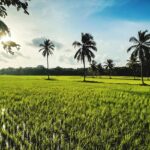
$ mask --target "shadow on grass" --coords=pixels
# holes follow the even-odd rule
[[[44,79],[44,80],[49,81],[58,81],[58,79],[52,78],[48,79]]]
[[[138,84],[124,83],[116,83],[104,82],[96,81],[92,81],[88,80],[90,81],[86,80],[88,81],[78,81],[76,82],[85,83],[91,83],[102,84],[106,84],[119,85],[123,85],[136,86],[150,86],[149,84]]]
[[[105,77],[101,76],[102,77],[99,76],[95,77],[89,76],[87,78],[99,79],[103,79],[112,80],[130,80],[137,81],[141,80],[140,77],[135,79],[129,78],[123,76],[119,78],[118,78],[114,76],[113,75],[111,79],[109,77]]]
[[[137,86],[150,86],[149,84],[136,84],[124,83],[109,83],[107,84],[112,84],[125,85],[129,85],[132,86],[130,85]]]
[[[78,81],[76,82],[87,83],[105,83],[103,82],[96,81],[92,81],[88,80],[90,81]]]
[[[149,84],[143,83],[145,84],[140,84],[140,86],[150,86]]]

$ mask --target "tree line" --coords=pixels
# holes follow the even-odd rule
[[[89,62],[93,73],[99,72],[99,74],[101,69],[101,75],[103,70],[109,74],[109,78],[111,79],[111,75],[115,72],[117,72],[116,75],[119,75],[119,71],[122,70],[127,69],[126,67],[122,67],[122,68],[119,67],[114,69],[114,64],[112,59],[108,59],[104,64],[105,70],[100,63],[96,67],[96,62],[94,61],[95,55],[94,51],[95,52],[97,52],[97,48],[96,43],[92,35],[88,33],[82,33],[81,36],[81,41],[74,41],[72,45],[75,47],[73,48],[78,48],[76,54],[75,52],[74,58],[78,60],[76,61],[81,61],[83,65],[83,74],[84,78],[83,80],[84,82],[87,74],[88,76],[88,72],[86,66],[86,62]],[[131,37],[129,41],[133,43],[133,45],[127,49],[127,52],[132,52],[127,64],[129,70],[132,70],[134,77],[139,75],[139,67],[140,69],[140,73],[142,85],[144,85],[144,76],[149,76],[150,56],[150,35],[147,30],[143,31],[139,31],[138,33],[138,37]],[[28,1],[31,1],[29,0],[4,0],[0,1],[0,17],[6,18],[7,14],[7,7],[12,6],[16,7],[17,9],[18,10],[23,9],[25,14],[29,14],[27,8],[28,10]],[[42,48],[38,51],[41,52],[44,57],[46,57],[47,63],[47,71],[48,79],[51,79],[49,78],[50,70],[52,75],[52,69],[49,69],[49,55],[52,55],[55,48],[55,46],[51,40],[47,39],[44,41],[39,46]],[[2,42],[3,48],[8,52],[12,54],[13,54],[12,48],[15,48],[20,49],[20,45],[13,41],[8,41],[6,42]],[[0,39],[5,36],[10,36],[10,31],[6,24],[5,25],[4,21],[0,20]],[[3,74],[2,72],[10,71],[14,70],[16,70],[11,68],[5,70],[1,69],[1,74]],[[28,70],[32,69],[35,70],[38,68],[30,69],[24,68],[23,70]],[[117,71],[113,70],[118,70],[118,72]],[[55,70],[57,69],[56,67]]]
[[[47,68],[41,65],[40,65],[36,67],[29,67],[21,68],[23,67],[15,68],[10,67],[8,68],[0,69],[0,75],[47,75]],[[134,69],[135,69],[135,74],[131,67],[126,66],[122,67],[113,67],[111,71],[111,79],[112,78],[113,78],[112,76],[130,76],[134,78],[136,81],[136,77],[140,77],[140,66],[141,65],[137,64]],[[52,68],[48,70],[48,73],[53,76],[57,75],[72,76],[83,76],[84,70],[84,68],[69,68],[55,67],[57,68]],[[106,69],[106,67],[100,63],[95,65],[94,67],[92,63],[91,63],[90,67],[86,68],[85,67],[86,75],[94,77],[108,76],[109,79],[110,73],[108,69]],[[147,69],[145,65],[144,70],[144,76],[146,77],[150,77],[150,70],[148,74],[147,71]]]

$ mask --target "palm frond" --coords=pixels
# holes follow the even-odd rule
[[[80,48],[76,53],[74,57],[75,60],[79,54],[80,55],[82,49]]]
[[[1,20],[0,21],[0,37],[6,36],[6,35],[10,36],[10,31],[7,25]]]
[[[74,41],[72,45],[75,47],[81,47],[82,45],[80,42],[76,41],[75,42]]]
[[[88,52],[91,58],[95,58],[95,56],[93,52],[89,50]]]
[[[145,35],[145,42],[150,42],[150,34],[146,34],[148,35]]]
[[[139,42],[135,37],[131,37],[129,40],[129,42],[139,43]]]
[[[137,58],[138,56],[139,48],[138,48],[134,51],[133,52],[131,55],[131,58],[135,58],[133,57]]]
[[[129,52],[133,49],[137,48],[139,46],[136,45],[134,45],[130,47],[127,49],[127,52]]]
[[[43,44],[38,45],[41,47],[42,47],[46,46]]]
[[[93,49],[91,50],[97,51],[97,47],[92,45],[87,46],[88,49]]]

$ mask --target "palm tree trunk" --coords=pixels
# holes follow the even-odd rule
[[[84,70],[84,80],[83,81],[85,82],[86,73],[85,68],[85,58],[83,56],[83,60]]]
[[[111,79],[111,70],[109,70],[109,79]]]
[[[146,84],[144,83],[143,74],[143,62],[141,60],[141,77],[142,85]]]
[[[147,72],[147,80],[149,80],[149,69]]]
[[[133,68],[133,73],[134,79],[135,81],[135,72]]]
[[[47,69],[48,81],[49,79],[49,66],[48,55],[47,56]]]

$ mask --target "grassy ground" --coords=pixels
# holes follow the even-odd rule
[[[35,149],[89,149],[146,149],[150,149],[150,86],[141,86],[141,81],[138,79],[133,81],[131,77],[115,77],[112,79],[108,79],[108,77],[101,77],[94,78],[90,77],[86,78],[88,82],[82,82],[82,77],[61,76],[53,77],[51,81],[45,80],[47,77],[37,76],[0,76],[0,111],[1,109],[0,118],[0,149],[10,148]],[[150,81],[146,81],[147,84],[150,84]]]

